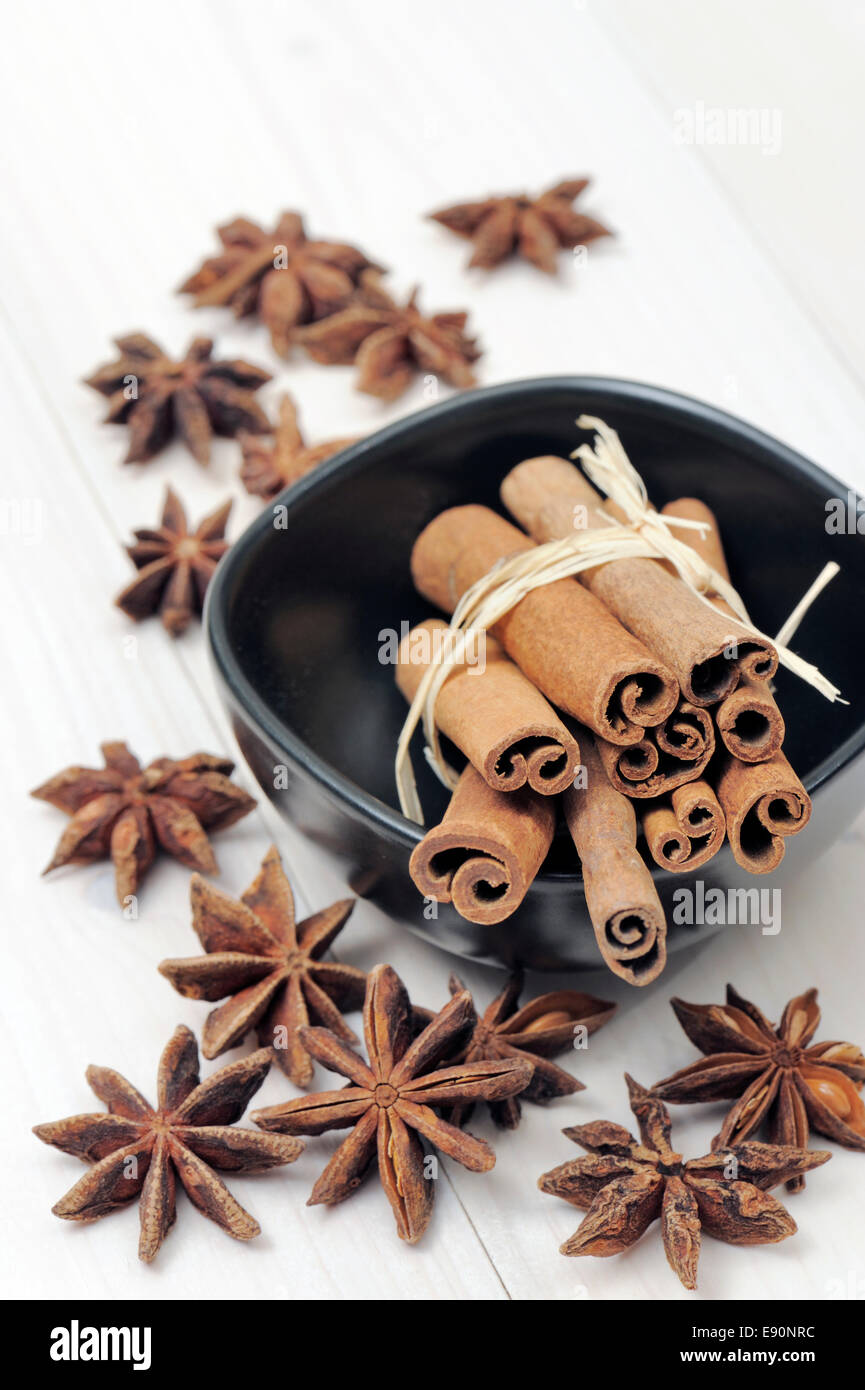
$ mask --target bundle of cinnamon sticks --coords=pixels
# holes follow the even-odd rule
[[[435,698],[434,724],[467,758],[442,822],[428,831],[411,856],[410,873],[422,895],[454,906],[469,921],[492,925],[514,913],[548,855],[560,808],[580,860],[587,904],[601,954],[611,970],[635,985],[650,983],[665,966],[666,920],[647,860],[675,874],[705,866],[728,838],[736,863],[755,875],[772,871],[783,859],[786,837],[803,830],[811,814],[810,798],[782,751],[785,727],[770,685],[779,661],[774,645],[745,627],[722,598],[702,599],[662,558],[613,559],[529,591],[488,629],[483,663],[450,668]],[[416,540],[410,564],[418,592],[446,613],[453,613],[464,593],[508,559],[573,535],[575,529],[614,526],[623,519],[569,460],[548,456],[525,460],[506,474],[500,498],[518,526],[484,506],[458,506],[434,518]],[[684,497],[664,507],[661,515],[701,525],[677,533],[724,579],[730,580],[715,516],[702,502]],[[396,681],[409,703],[415,698],[446,624],[433,617],[407,635],[400,648]]]

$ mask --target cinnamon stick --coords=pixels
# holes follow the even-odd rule
[[[546,699],[512,662],[495,639],[486,634],[482,664],[455,666],[437,695],[434,714],[437,726],[464,754],[492,789],[510,793],[526,784],[542,795],[556,794],[572,783],[580,757],[578,744]],[[426,671],[433,662],[435,650],[449,626],[435,617],[416,626],[400,643],[396,676],[397,685],[410,704]]]
[[[616,789],[627,796],[639,799],[661,796],[700,777],[707,767],[715,748],[714,729],[710,712],[683,700],[672,715],[656,728],[648,730],[638,744],[623,748],[603,740],[598,740],[598,751],[609,780]]]
[[[724,841],[726,825],[723,811],[712,788],[702,779],[676,788],[668,799],[646,808],[643,817],[643,830],[650,853],[659,866],[673,873],[680,873],[701,867],[717,853]]]
[[[785,726],[782,714],[766,681],[755,679],[746,673],[741,678],[739,686],[718,705],[713,712],[721,741],[731,754],[746,762],[759,762],[770,758],[782,746],[785,735]],[[724,578],[730,579],[716,517],[707,505],[695,498],[681,498],[662,507],[663,514],[704,522],[712,529],[707,532],[681,531],[680,536]],[[718,611],[729,615],[733,612],[722,598],[715,598],[713,602]]]
[[[551,844],[555,825],[555,805],[551,798],[538,796],[527,787],[505,795],[492,789],[470,763],[465,768],[441,823],[428,831],[411,855],[409,869],[414,883],[424,896],[443,903],[451,902],[460,915],[471,922],[487,925],[504,921],[520,905],[543,862]]]
[[[800,832],[808,823],[811,813],[811,799],[783,753],[779,750],[771,759],[758,763],[746,763],[728,753],[719,774],[716,790],[726,818],[729,841],[736,863],[753,874],[768,873],[775,869],[784,857],[786,837]]]
[[[570,577],[538,588],[523,597],[491,630],[530,681],[556,705],[610,741],[621,745],[638,742],[646,726],[658,724],[672,712],[678,698],[677,682],[669,669],[617,621],[601,602]],[[499,560],[532,549],[532,542],[519,530],[486,506],[470,505],[451,508],[434,519],[419,535],[411,555],[413,581],[421,594],[450,613],[464,592],[491,570]]]
[[[562,796],[567,824],[581,862],[587,908],[602,957],[613,972],[633,985],[647,985],[662,972],[666,959],[666,918],[650,872],[636,849],[637,823],[632,803],[609,783],[592,737],[588,733],[580,740],[587,785],[570,787]]]
[[[731,693],[744,673],[768,680],[777,670],[777,654],[771,644],[743,634],[743,628],[707,605],[658,561],[646,558],[627,558],[606,563],[582,572],[577,578],[677,676],[684,697],[695,705],[710,706]],[[566,538],[580,528],[604,528],[612,523],[600,513],[611,508],[571,462],[552,455],[525,460],[510,471],[501,486],[501,497],[508,509],[537,542]],[[738,643],[736,656],[729,655],[732,642]]]

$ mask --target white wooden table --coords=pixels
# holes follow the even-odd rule
[[[865,308],[860,180],[865,22],[856,0],[716,0],[696,6],[684,0],[535,0],[531,7],[445,0],[421,12],[396,0],[286,4],[271,0],[73,6],[46,2],[8,13],[0,53],[0,119],[7,163],[0,247],[0,390],[3,402],[4,758],[4,1275],[8,1294],[38,1296],[440,1299],[838,1298],[865,1294],[863,1156],[840,1150],[792,1204],[801,1232],[782,1246],[744,1251],[705,1241],[698,1296],[681,1291],[652,1235],[618,1260],[564,1260],[556,1252],[580,1214],[535,1190],[537,1175],[575,1153],[560,1127],[600,1116],[630,1123],[621,1076],[626,1066],[648,1083],[695,1056],[669,1011],[668,996],[717,1001],[729,977],[777,1017],[788,997],[815,982],[821,986],[825,1037],[862,1039],[862,821],[786,896],[780,936],[730,927],[696,956],[674,957],[658,987],[638,994],[597,973],[569,982],[620,999],[619,1014],[575,1067],[590,1089],[547,1110],[526,1106],[522,1130],[499,1138],[483,1117],[475,1127],[498,1146],[495,1172],[478,1177],[444,1162],[433,1224],[418,1248],[402,1246],[375,1180],[339,1209],[306,1208],[304,1199],[337,1139],[313,1140],[293,1168],[231,1184],[265,1229],[249,1247],[233,1243],[180,1199],[178,1224],[153,1267],[138,1264],[135,1208],[86,1228],[54,1220],[49,1207],[83,1171],[76,1161],[36,1143],[30,1125],[92,1107],[82,1072],[89,1061],[113,1065],[151,1093],[159,1050],[178,1021],[200,1028],[205,1007],[179,998],[154,969],[162,957],[194,953],[184,869],[163,858],[145,881],[139,922],[119,919],[108,864],[39,879],[65,818],[27,797],[28,789],[70,762],[95,762],[100,739],[125,738],[142,757],[233,749],[198,629],[173,644],[154,621],[132,630],[110,601],[131,573],[121,546],[131,527],[155,521],[169,479],[197,517],[234,493],[233,535],[258,511],[237,484],[237,446],[220,443],[207,473],[177,446],[145,468],[120,468],[124,432],[99,426],[100,403],[78,380],[109,355],[110,335],[140,329],[179,349],[191,335],[214,332],[226,356],[244,354],[277,370],[268,400],[290,385],[311,438],[359,433],[423,404],[419,387],[390,411],[352,391],[350,371],[274,361],[264,331],[216,312],[194,314],[171,291],[211,245],[213,225],[239,212],[266,221],[284,207],[304,210],[315,233],[354,240],[391,267],[399,290],[420,282],[429,308],[467,307],[485,346],[483,382],[558,372],[609,374],[658,382],[722,405],[776,434],[861,489],[865,484]],[[489,278],[465,275],[466,247],[420,216],[443,203],[587,172],[597,176],[586,205],[620,231],[581,271],[566,267],[558,284],[517,263]],[[242,891],[272,838],[279,842],[306,910],[331,902],[345,888],[262,798],[257,811],[216,841],[223,887]],[[443,1000],[451,961],[360,903],[338,954],[364,968],[387,958],[421,1001]],[[772,145],[681,143],[683,116],[718,107],[767,112]],[[680,1147],[704,1153],[718,1113],[695,1107],[675,1112]],[[500,983],[495,972],[465,966],[462,973],[484,1003]],[[289,1083],[272,1074],[258,1103],[285,1099]]]

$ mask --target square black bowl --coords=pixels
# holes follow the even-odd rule
[[[826,500],[847,497],[847,487],[780,443],[721,411],[666,390],[622,381],[576,377],[522,381],[465,393],[400,420],[339,454],[286,492],[236,541],[218,569],[208,595],[206,626],[222,695],[242,750],[263,788],[305,834],[338,857],[352,891],[372,900],[400,924],[453,952],[489,963],[551,970],[599,965],[575,853],[566,838],[558,835],[546,864],[517,913],[499,925],[484,928],[464,921],[448,906],[425,906],[408,876],[408,858],[422,831],[398,812],[392,759],[407,707],[394,685],[394,669],[379,660],[383,631],[419,621],[431,610],[412,588],[408,561],[415,537],[431,518],[448,506],[475,501],[499,509],[498,488],[507,470],[524,458],[549,452],[566,456],[585,437],[574,424],[581,412],[603,418],[616,429],[657,506],[680,495],[698,495],[718,514],[733,580],[762,631],[776,632],[826,560],[838,560],[842,572],[808,613],[794,646],[837,684],[851,704],[832,704],[783,671],[777,693],[787,724],[786,752],[816,801],[810,827],[787,842],[786,858],[772,879],[748,877],[735,864],[727,845],[699,875],[706,887],[768,887],[812,861],[845,829],[865,802],[863,691],[865,675],[859,616],[865,611],[865,536],[827,532]],[[428,825],[446,808],[446,793],[425,766],[417,741],[412,751]],[[655,870],[656,883],[669,912],[674,889],[693,885],[695,876]],[[669,949],[691,944],[714,929],[706,925],[676,926],[670,922]]]

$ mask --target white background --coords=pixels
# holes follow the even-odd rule
[[[110,603],[131,572],[121,546],[131,527],[155,521],[169,479],[197,517],[234,492],[233,535],[258,511],[237,485],[237,446],[220,443],[207,473],[177,446],[144,469],[120,468],[124,431],[98,425],[102,404],[78,379],[109,356],[110,335],[142,329],[178,350],[192,334],[216,332],[220,348],[276,368],[264,330],[216,312],[194,314],[171,291],[212,247],[212,226],[240,213],[268,222],[284,207],[304,211],[313,234],[355,241],[389,266],[400,291],[420,281],[428,308],[467,307],[485,348],[482,382],[559,372],[603,373],[657,382],[726,406],[862,488],[865,384],[861,174],[865,10],[853,0],[657,0],[394,3],[243,3],[41,4],[9,10],[0,51],[0,126],[5,164],[0,252],[4,639],[4,1261],[10,1295],[529,1299],[861,1297],[865,1288],[861,1190],[865,1157],[840,1150],[791,1203],[801,1231],[783,1245],[747,1251],[705,1240],[697,1296],[680,1290],[654,1232],[617,1260],[565,1260],[556,1253],[580,1213],[536,1191],[537,1175],[576,1153],[559,1128],[600,1116],[630,1123],[621,1076],[626,1066],[648,1083],[694,1058],[667,999],[719,1000],[728,977],[776,1018],[790,995],[818,983],[826,1020],[820,1036],[862,1041],[862,821],[784,899],[783,931],[775,939],[732,927],[695,956],[674,957],[655,989],[638,994],[596,973],[571,982],[621,1001],[620,1012],[574,1067],[590,1089],[547,1110],[527,1106],[521,1131],[498,1138],[484,1117],[475,1126],[498,1146],[495,1172],[478,1177],[444,1162],[433,1224],[418,1248],[402,1246],[375,1180],[335,1211],[303,1204],[336,1139],[313,1140],[294,1167],[230,1184],[265,1227],[257,1242],[237,1245],[180,1200],[177,1225],[152,1268],[138,1264],[135,1208],[86,1228],[56,1221],[49,1209],[83,1169],[29,1136],[30,1125],[92,1107],[82,1072],[89,1061],[116,1066],[151,1096],[158,1052],[179,1020],[200,1028],[206,1007],[180,999],[154,969],[163,956],[193,954],[184,869],[162,859],[144,884],[139,922],[119,920],[109,865],[38,878],[66,819],[25,794],[67,763],[95,763],[100,739],[125,738],[142,757],[233,749],[197,629],[173,645],[155,621],[135,629]],[[467,247],[421,216],[441,204],[587,173],[596,177],[585,204],[620,233],[552,281],[517,263],[489,277],[464,272]],[[343,895],[344,888],[263,800],[258,811],[216,841],[223,887],[240,893],[275,837],[307,911]],[[352,391],[350,369],[322,369],[300,359],[281,365],[265,400],[290,384],[311,439],[364,432],[423,403],[419,386],[390,410]],[[451,961],[359,904],[338,954],[362,967],[390,960],[422,1003],[443,1002]],[[780,111],[781,150],[676,144],[674,112],[698,104]],[[712,1108],[675,1111],[677,1142],[689,1155],[704,1152],[719,1120]],[[482,1005],[500,985],[495,972],[464,967]],[[273,1075],[257,1103],[288,1098],[288,1081]]]

